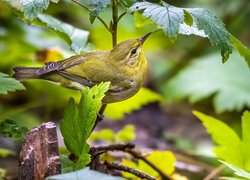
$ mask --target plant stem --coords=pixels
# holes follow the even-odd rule
[[[117,34],[118,20],[119,22],[118,15],[118,0],[113,0],[112,3],[113,1],[112,12],[113,18],[112,22],[111,26],[112,24],[112,32],[111,30],[112,36],[112,42],[113,48],[117,43]]]
[[[108,168],[113,169],[124,171],[135,175],[136,176],[142,179],[153,180],[157,179],[156,178],[137,169],[131,168],[120,164],[114,163],[112,163],[105,161],[105,164]]]
[[[110,33],[112,33],[110,29],[106,23],[100,16],[96,16],[96,17],[104,26]],[[83,8],[89,12],[91,11],[84,5],[80,3],[76,0],[72,0],[72,1]]]

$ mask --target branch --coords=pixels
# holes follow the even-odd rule
[[[133,156],[138,159],[140,159],[150,166],[151,167],[156,171],[159,173],[163,180],[170,180],[173,179],[166,174],[160,169],[151,162],[144,156],[141,153],[141,152],[135,150],[129,149],[128,149],[125,151],[129,153]]]
[[[100,16],[96,16],[96,17],[104,26],[110,33],[112,33],[110,29],[106,23]],[[91,12],[87,7],[80,3],[76,0],[72,0],[72,1],[83,8],[89,12]]]
[[[112,163],[105,161],[105,164],[108,168],[113,169],[114,169],[127,172],[133,174],[138,177],[144,179],[153,180],[157,179],[155,178],[154,177],[143,172],[139,170],[132,168],[122,165],[116,163]]]
[[[156,171],[159,173],[163,180],[171,180],[171,177],[170,177],[164,173],[161,169],[156,166],[151,162],[144,156],[142,155],[140,151],[134,150],[132,149],[136,146],[135,145],[130,143],[125,143],[127,144],[111,144],[111,145],[95,147],[91,147],[90,152],[91,156],[93,157],[98,156],[106,152],[107,151],[122,151],[126,152],[130,154],[137,159],[141,159],[143,161],[151,167]]]
[[[127,12],[124,12],[118,17],[117,22],[119,22],[124,15],[126,15]]]

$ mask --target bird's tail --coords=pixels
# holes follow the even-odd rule
[[[23,67],[17,66],[19,67],[14,67],[14,69],[13,67],[14,73],[13,77],[18,80],[20,80],[33,79],[39,78],[40,74],[39,73],[39,69],[41,68],[33,67]]]

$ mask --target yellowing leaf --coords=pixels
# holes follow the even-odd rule
[[[116,141],[119,142],[127,142],[132,141],[136,138],[135,127],[136,126],[130,125],[126,125],[125,127],[116,134]]]
[[[114,120],[123,118],[126,113],[129,113],[135,110],[141,109],[140,108],[140,107],[149,103],[156,102],[161,102],[162,100],[162,96],[158,94],[157,93],[145,88],[141,88],[139,92],[136,95],[129,99],[121,102],[109,104],[106,109],[104,114],[109,118]]]
[[[96,131],[91,133],[89,140],[90,139],[94,141],[103,140],[105,140],[110,142],[114,142],[115,140],[115,133],[110,129],[103,129],[97,132]]]
[[[146,158],[156,166],[162,170],[165,174],[170,175],[174,172],[175,168],[174,169],[174,164],[176,161],[176,159],[174,155],[171,151],[153,151],[151,154],[146,157]],[[158,177],[160,176],[157,171],[156,171],[151,167],[143,161],[141,160],[138,161],[138,165],[134,162],[129,160],[123,160],[122,163],[127,166],[138,169],[146,173],[152,175],[150,176]],[[125,173],[123,172],[124,177],[133,179],[136,177],[132,175],[127,173]]]

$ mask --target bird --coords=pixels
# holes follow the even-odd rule
[[[125,100],[136,94],[142,86],[146,77],[147,71],[147,61],[142,50],[142,46],[151,33],[150,32],[139,38],[126,40],[116,45],[110,50],[100,50],[72,56],[66,59],[55,62],[47,62],[44,67],[26,67],[18,66],[13,68],[14,73],[13,77],[20,81],[31,79],[43,79],[57,84],[64,87],[82,91],[86,86],[91,87],[102,82],[110,82],[109,90],[105,94],[105,96],[102,101],[103,104],[107,104]]]

